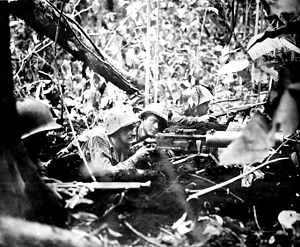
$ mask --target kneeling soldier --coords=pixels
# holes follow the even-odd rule
[[[128,158],[129,149],[133,139],[133,131],[135,126],[139,121],[138,117],[135,115],[131,109],[124,107],[115,107],[109,110],[104,120],[104,125],[107,132],[99,132],[92,136],[84,143],[82,147],[86,157],[95,175],[102,175],[114,173],[123,170],[127,170],[135,168],[135,164],[139,161],[147,157],[151,149],[143,146],[136,151],[132,156]]]

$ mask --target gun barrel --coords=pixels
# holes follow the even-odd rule
[[[214,147],[227,147],[230,143],[236,139],[241,136],[242,132],[234,131],[215,131],[211,132],[207,132],[206,137],[206,142],[207,146]]]

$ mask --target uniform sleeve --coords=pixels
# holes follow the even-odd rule
[[[187,126],[195,124],[199,122],[198,117],[196,117],[180,115],[178,113],[174,112],[170,120],[170,123],[175,124],[187,125]]]
[[[113,159],[108,140],[98,136],[93,136],[88,142],[89,156],[90,164],[94,173],[97,175],[104,175],[108,173],[115,173],[121,170],[125,170],[130,169],[134,167],[134,164],[133,159],[130,158],[122,162],[119,162]]]

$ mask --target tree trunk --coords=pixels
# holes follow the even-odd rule
[[[27,154],[23,144],[20,139],[20,133],[18,123],[18,118],[13,90],[14,87],[12,77],[12,73],[10,51],[9,14],[9,3],[3,0],[0,4],[0,29],[1,33],[0,46],[0,52],[1,56],[0,63],[0,113],[1,113],[0,130],[0,215],[9,215],[21,217],[27,217],[31,219],[58,225],[63,225],[66,220],[66,214],[61,204],[58,200],[53,192],[45,184],[39,176]]]
[[[60,19],[59,30],[57,37],[57,43],[68,52],[73,55],[74,58],[83,62],[94,71],[130,95],[139,93],[138,89],[131,85],[127,79],[108,62],[108,58],[103,55],[80,26],[73,20],[63,14],[60,18],[60,12],[55,7],[45,0],[24,0],[22,1],[13,1],[10,5],[11,7],[10,11],[15,16],[22,19],[39,34],[44,35],[55,41],[57,26]],[[127,78],[131,81],[135,80],[132,78]]]
[[[18,141],[18,135],[16,131],[17,114],[14,97],[13,96],[13,86],[11,69],[10,52],[9,46],[10,44],[9,21],[8,6],[8,2],[0,2],[0,29],[1,33],[0,46],[0,52],[1,56],[0,63],[0,112],[2,116],[0,123],[0,199],[0,214],[8,214],[18,216],[24,215],[23,214],[27,204],[28,207],[28,201],[25,195],[25,186],[18,169],[16,160],[12,154],[13,147]]]

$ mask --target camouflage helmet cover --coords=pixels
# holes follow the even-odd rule
[[[16,106],[20,121],[21,139],[24,139],[30,136],[40,132],[54,130],[62,127],[55,122],[52,116],[51,112],[47,106],[40,101],[32,98],[27,98],[22,100],[17,101]]]
[[[144,109],[140,114],[140,118],[143,119],[148,113],[153,114],[157,116],[163,121],[163,125],[166,126],[167,126],[168,120],[168,109],[163,104],[159,103],[152,103],[148,105],[144,108]]]
[[[140,121],[138,117],[136,115],[131,108],[124,106],[118,107],[116,106],[107,111],[107,112],[104,118],[104,126],[106,130],[107,135],[111,135],[113,134],[122,128],[132,125]]]

